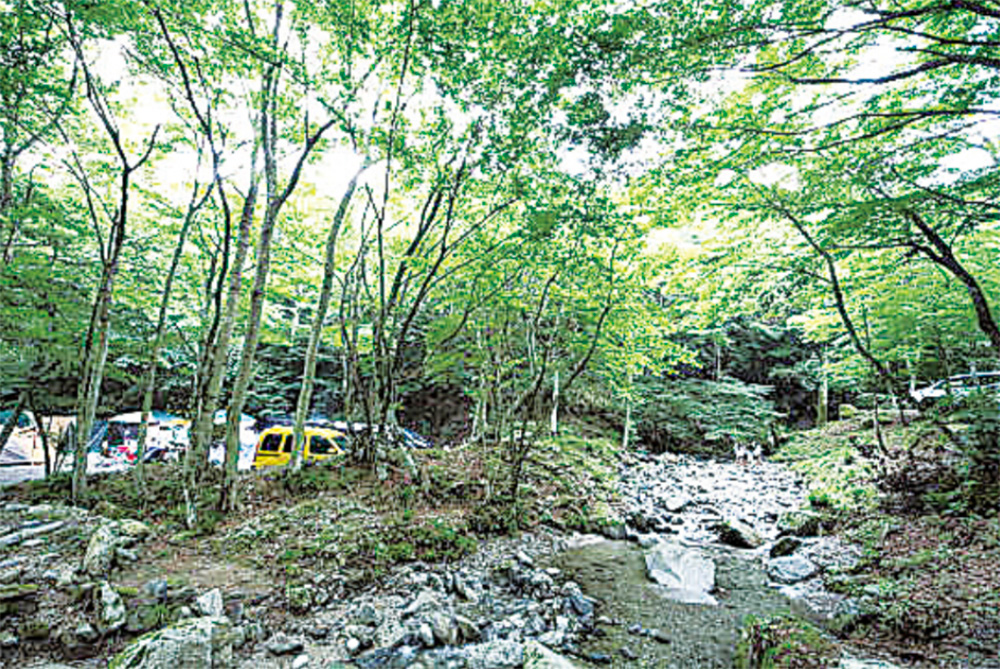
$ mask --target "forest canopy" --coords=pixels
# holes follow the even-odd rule
[[[190,484],[197,484],[218,409],[228,411],[226,506],[233,505],[241,414],[294,416],[298,464],[306,421],[317,415],[429,432],[435,439],[497,443],[515,474],[535,435],[558,428],[560,411],[591,412],[658,447],[766,439],[776,426],[822,421],[835,403],[882,395],[908,402],[907,387],[999,364],[997,152],[1000,10],[991,2],[705,2],[680,10],[675,3],[561,0],[503,3],[453,0],[335,3],[121,0],[97,3],[6,0],[0,4],[0,388],[3,404],[77,416],[75,494],[85,494],[85,449],[94,420],[120,411],[170,409],[192,420]],[[354,455],[366,463],[384,461],[390,444],[373,436]]]

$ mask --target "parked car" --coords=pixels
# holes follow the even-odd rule
[[[936,382],[928,386],[911,391],[911,397],[921,406],[927,406],[946,397],[961,399],[977,391],[984,392],[993,392],[1000,395],[1000,370],[980,373],[956,375]]]
[[[277,466],[284,466],[290,462],[293,438],[293,426],[277,425],[264,430],[258,439],[254,461],[254,468]],[[343,454],[348,439],[347,435],[339,430],[309,426],[305,428],[306,443],[303,455],[304,461],[316,461],[338,456]]]

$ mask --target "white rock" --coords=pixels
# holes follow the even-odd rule
[[[575,669],[575,665],[570,661],[564,657],[555,653],[542,644],[529,640],[524,644],[523,655],[523,665],[525,669]]]
[[[792,584],[808,579],[817,574],[819,570],[815,564],[806,558],[796,554],[775,558],[767,562],[767,574],[774,580],[781,583]]]
[[[660,542],[646,556],[646,565],[649,578],[666,587],[664,595],[673,600],[685,603],[716,605],[717,601],[709,593],[715,586],[715,563],[698,550],[684,547],[670,542]]]
[[[210,669],[232,666],[232,649],[233,633],[229,619],[204,617],[182,621],[161,630],[151,632],[141,637],[127,647],[112,660],[112,665],[119,669],[174,669],[181,667],[188,669]]]
[[[217,587],[197,597],[195,604],[195,608],[201,615],[212,617],[222,617],[224,614],[224,604],[221,592]]]
[[[100,589],[100,617],[103,627],[109,631],[115,631],[123,627],[126,621],[126,615],[125,606],[120,596],[107,582],[102,582]]]

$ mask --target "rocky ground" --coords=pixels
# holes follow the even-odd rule
[[[866,614],[864,598],[829,592],[823,583],[853,570],[860,550],[825,534],[821,517],[801,510],[807,495],[800,479],[781,466],[760,463],[748,466],[669,455],[628,455],[614,469],[592,471],[607,493],[585,505],[600,512],[583,521],[557,510],[571,508],[564,490],[540,488],[538,499],[548,509],[531,532],[479,541],[474,552],[453,529],[462,523],[431,520],[435,543],[401,542],[398,526],[425,522],[407,511],[390,521],[368,515],[363,502],[322,497],[250,515],[219,528],[210,539],[181,543],[158,527],[72,508],[10,503],[0,509],[0,608],[0,648],[5,666],[40,667],[53,660],[74,666],[102,666],[117,652],[114,667],[441,667],[562,667],[600,665],[628,667],[732,667],[748,617],[768,618],[794,612],[834,629],[848,628]],[[838,643],[814,663],[788,666],[891,667],[846,655]],[[346,552],[365,527],[372,553]],[[359,579],[358,557],[378,561],[378,567]],[[547,478],[562,470],[548,462]]]

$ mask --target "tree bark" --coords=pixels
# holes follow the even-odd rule
[[[87,342],[83,364],[82,391],[78,396],[77,430],[77,443],[73,474],[72,497],[74,504],[79,503],[86,494],[86,482],[87,448],[94,423],[108,350],[110,331],[110,307],[112,302],[114,281],[117,274],[121,244],[116,241],[102,273],[101,285],[93,308],[94,335],[97,343]],[[115,235],[116,239],[124,236],[124,230],[119,229]]]
[[[553,389],[553,396],[551,413],[550,418],[550,432],[553,437],[557,436],[559,432],[558,411],[559,413],[559,376],[558,371],[554,372]]]
[[[86,495],[86,450],[96,414],[107,356],[110,333],[110,313],[114,286],[127,229],[129,196],[132,174],[148,160],[155,148],[160,126],[155,127],[141,156],[133,163],[127,155],[120,130],[111,116],[107,102],[93,77],[83,53],[82,45],[69,16],[66,21],[69,40],[86,81],[86,95],[90,105],[114,148],[120,167],[119,203],[113,219],[107,245],[107,252],[102,254],[103,262],[102,276],[92,311],[91,321],[84,348],[82,383],[78,396],[77,419],[78,432],[72,483],[72,502],[77,505]],[[96,213],[93,223],[97,226]]]
[[[297,185],[308,156],[327,130],[334,125],[337,119],[331,119],[309,136],[284,188],[279,193],[277,173],[277,93],[280,70],[273,65],[263,81],[260,122],[261,144],[265,164],[264,172],[268,203],[260,233],[250,309],[239,371],[233,389],[227,416],[225,470],[218,508],[228,512],[237,508],[238,463],[240,442],[240,422],[252,374],[262,315],[270,260],[270,247],[281,209]],[[277,8],[273,38],[276,46],[281,17],[281,4]]]
[[[237,237],[235,256],[231,268],[224,314],[220,321],[216,339],[208,343],[205,368],[200,375],[202,383],[189,447],[185,457],[185,476],[189,490],[197,489],[201,469],[204,465],[211,440],[215,413],[224,375],[230,339],[235,325],[242,286],[242,274],[250,246],[250,235],[258,191],[258,178],[252,161],[250,185],[244,200]],[[192,525],[196,519],[196,512],[192,501],[187,502],[188,525]],[[221,183],[217,182],[217,188],[223,198]]]
[[[149,355],[149,362],[143,378],[143,397],[136,455],[135,480],[140,500],[145,498],[145,475],[144,456],[155,384],[158,355],[164,334],[173,284],[183,251],[189,229],[199,210],[207,200],[212,190],[211,186],[201,199],[197,201],[197,182],[180,231],[165,280],[153,341]]]
[[[30,409],[35,419],[39,433],[40,439],[42,445],[45,476],[47,479],[52,473],[52,467],[51,456],[49,450],[49,439],[48,430],[43,424],[41,414],[38,410],[38,406],[36,402],[33,394],[29,394]],[[49,428],[51,428],[52,420],[50,416],[49,423]]]
[[[325,250],[324,271],[319,301],[311,330],[305,358],[304,370],[296,408],[293,436],[292,468],[295,472],[301,469],[305,440],[305,422],[310,408],[314,385],[318,351],[322,335],[323,325],[328,311],[333,289],[336,267],[336,243],[351,200],[356,189],[358,179],[367,166],[367,160],[360,170],[353,176],[342,198],[329,231]]]
[[[826,359],[825,350],[821,350],[820,355],[820,380],[817,391],[817,427],[824,427],[828,421],[828,413],[829,399],[828,394],[829,388],[826,367]]]
[[[920,215],[913,211],[907,211],[906,216],[920,231],[927,240],[932,244],[933,248],[918,244],[913,246],[935,263],[947,270],[964,285],[972,303],[980,330],[988,337],[993,347],[1000,353],[1000,330],[993,316],[987,297],[976,279],[956,257],[950,245]]]
[[[629,394],[626,398],[626,412],[621,447],[622,452],[627,452],[631,438],[632,420],[632,403],[631,396],[633,380],[633,372],[629,370],[627,380],[629,388]]]
[[[780,211],[820,257],[826,265],[838,313],[844,326],[855,349],[873,368],[884,379],[891,379],[891,375],[883,363],[873,356],[869,348],[862,343],[853,321],[848,312],[836,268],[836,264],[832,255],[817,242],[801,222],[789,211],[783,207],[779,207]]]

